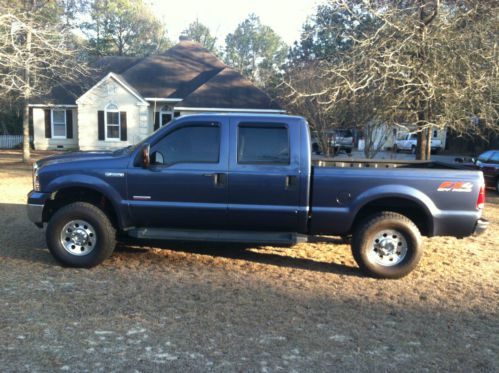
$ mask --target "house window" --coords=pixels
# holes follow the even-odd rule
[[[433,132],[433,137],[436,138],[438,137],[438,132],[439,131],[435,130]]]
[[[120,114],[118,108],[115,104],[110,104],[106,106],[105,112],[105,116],[106,140],[120,140]]]
[[[51,111],[52,117],[52,121],[51,119],[52,127],[52,138],[59,138],[63,139],[67,138],[66,125],[66,111],[64,110],[60,110],[54,109]]]
[[[169,106],[165,106],[161,109],[160,114],[160,122],[161,126],[163,126],[170,122],[172,120],[173,116],[172,114],[173,114],[172,110]]]

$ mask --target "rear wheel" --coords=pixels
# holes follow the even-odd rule
[[[63,207],[55,213],[49,221],[46,233],[46,239],[48,247],[53,256],[60,262],[65,265],[76,267],[92,267],[98,265],[111,255],[116,245],[116,232],[109,219],[105,213],[94,205],[84,202],[76,202]]]
[[[422,255],[421,240],[421,236],[419,231],[415,224],[408,218],[400,214],[392,212],[382,212],[373,215],[364,220],[354,232],[352,240],[352,252],[355,259],[360,268],[366,273],[373,276],[383,278],[400,278],[411,272],[417,265]]]

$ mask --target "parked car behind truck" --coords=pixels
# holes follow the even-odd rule
[[[328,141],[332,150],[335,154],[341,151],[346,151],[344,152],[350,155],[354,147],[355,140],[354,131],[350,129],[338,129],[327,131],[325,135],[328,137]],[[319,141],[317,132],[315,130],[312,136],[312,152],[316,154],[324,153],[324,149],[322,149]]]
[[[471,159],[468,161],[466,161],[462,158],[456,158],[456,161],[462,164],[465,168],[479,170],[483,172],[486,186],[491,188],[495,188],[497,193],[499,193],[499,150],[489,150],[479,155],[478,159]]]
[[[483,174],[478,171],[461,171],[433,162],[375,163],[347,161],[312,163],[310,134],[306,120],[297,116],[266,115],[212,114],[179,117],[137,145],[112,152],[72,153],[48,157],[34,164],[33,189],[28,196],[28,215],[39,228],[47,224],[46,237],[48,248],[57,260],[66,265],[80,267],[95,266],[110,256],[114,249],[117,232],[141,239],[153,239],[244,242],[287,245],[305,240],[312,235],[328,235],[351,236],[353,256],[362,270],[377,277],[396,278],[406,275],[416,267],[422,254],[422,236],[447,235],[461,237],[482,232],[488,225],[481,217],[485,197]]]
[[[394,145],[394,149],[396,152],[403,151],[409,151],[414,154],[415,154],[417,146],[417,134],[411,133],[407,133],[409,134],[404,134],[398,137]],[[441,140],[432,138],[431,141],[431,152],[436,154],[442,150],[442,144]]]

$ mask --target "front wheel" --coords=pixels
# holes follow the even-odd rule
[[[400,278],[405,276],[411,272],[417,265],[422,255],[421,240],[421,236],[418,228],[411,220],[400,214],[392,212],[383,212],[373,215],[364,220],[356,229],[353,235],[352,244],[352,252],[355,260],[361,269],[366,273],[373,276],[381,278]]]
[[[116,245],[116,232],[107,215],[101,210],[92,204],[84,202],[75,202],[63,207],[56,212],[49,221],[46,233],[46,239],[49,250],[58,261],[65,265],[75,267],[84,267],[88,268],[98,265],[111,255]]]

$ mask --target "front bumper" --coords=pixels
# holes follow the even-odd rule
[[[44,193],[32,191],[28,194],[27,213],[29,220],[33,222],[36,225],[41,228],[43,227],[43,212],[46,200],[50,198],[50,193]]]
[[[27,212],[29,220],[33,222],[36,225],[41,228],[43,227],[43,211],[44,205],[31,204],[27,204]]]
[[[489,224],[489,221],[485,219],[481,218],[477,220],[473,233],[473,235],[477,236],[480,235],[485,232]]]

